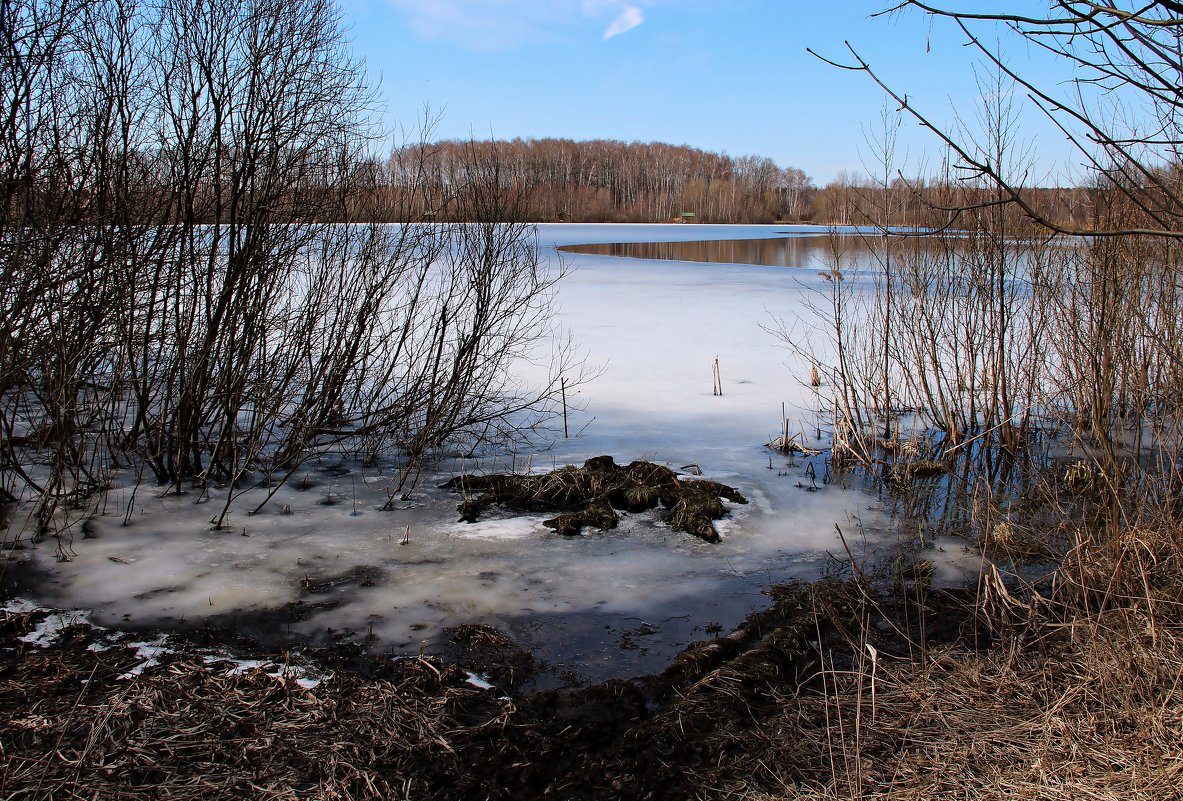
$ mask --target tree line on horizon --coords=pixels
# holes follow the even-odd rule
[[[412,184],[418,177],[404,165],[429,165],[428,181],[436,191],[423,201],[443,206],[449,188],[472,164],[498,164],[506,181],[506,189],[526,195],[531,213],[539,222],[665,222],[683,219],[683,213],[695,215],[691,219],[722,223],[767,222],[800,217],[807,212],[809,196],[816,189],[802,169],[778,166],[771,158],[752,155],[734,157],[687,146],[653,142],[627,142],[603,139],[584,141],[562,138],[509,140],[466,141],[452,140],[408,145],[395,150],[391,157],[391,176],[395,187]]]
[[[515,138],[511,140],[447,140],[409,144],[393,149],[387,164],[370,161],[371,186],[383,186],[388,201],[371,205],[377,209],[397,209],[410,220],[456,218],[460,212],[452,201],[454,187],[466,184],[475,174],[492,172],[506,199],[534,222],[684,222],[764,224],[782,222],[858,225],[868,221],[860,209],[882,206],[881,194],[890,193],[901,224],[943,226],[950,220],[945,210],[953,193],[972,206],[991,191],[948,176],[908,178],[900,175],[887,184],[866,175],[845,172],[820,186],[801,168],[779,165],[770,158],[756,155],[732,156],[683,145],[636,141]],[[1030,202],[1050,217],[1075,226],[1086,226],[1099,215],[1098,195],[1092,187],[1033,187],[1026,190]]]

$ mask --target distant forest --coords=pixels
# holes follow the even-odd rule
[[[600,222],[664,222],[681,219],[684,212],[698,220],[714,222],[770,222],[805,215],[812,188],[809,177],[800,169],[779,167],[772,159],[756,156],[731,157],[682,145],[601,140],[575,141],[568,139],[517,139],[510,141],[449,141],[403,148],[393,155],[395,183],[411,183],[409,174],[399,181],[399,165],[428,165],[441,198],[454,175],[472,164],[498,163],[509,188],[527,194],[531,212],[541,221]]]
[[[393,151],[387,170],[372,164],[398,202],[376,204],[414,219],[473,215],[471,206],[460,210],[451,200],[453,187],[469,184],[475,171],[504,192],[499,209],[512,208],[538,222],[659,222],[752,223],[796,222],[851,224],[880,220],[884,207],[894,210],[892,224],[943,225],[948,219],[942,208],[988,198],[995,191],[954,180],[896,178],[888,187],[865,176],[844,175],[820,187],[802,170],[758,155],[732,156],[681,145],[603,140],[580,141],[550,138],[491,141],[444,141],[404,146]],[[1087,188],[1040,188],[1027,190],[1030,202],[1051,218],[1084,227],[1098,211]]]

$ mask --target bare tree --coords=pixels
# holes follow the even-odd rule
[[[931,229],[924,245],[895,244],[885,279],[866,319],[844,317],[841,354],[863,342],[883,358],[880,383],[900,382],[896,395],[933,427],[944,454],[982,467],[987,499],[1009,473],[998,465],[1036,462],[1040,437],[1062,434],[1083,457],[1081,471],[1068,476],[1099,494],[1107,532],[1135,523],[1147,508],[1174,508],[1183,494],[1179,463],[1183,450],[1179,421],[1183,348],[1177,322],[1183,315],[1177,239],[1183,235],[1182,152],[1183,5],[1168,2],[1126,3],[1056,0],[1030,15],[951,9],[945,4],[906,0],[884,13],[917,12],[948,21],[981,58],[981,104],[972,123],[940,127],[900,89],[890,86],[852,46],[846,61],[827,59],[832,65],[864,74],[884,89],[897,108],[931,130],[946,150],[945,168],[935,181],[899,180]],[[1019,141],[1018,117],[1011,97],[1021,95],[1059,126],[1089,168],[1088,184],[1074,191],[1035,189],[1030,155]],[[1006,47],[1017,44],[1042,50],[1071,67],[1075,78],[1067,85],[1041,86],[1007,62]],[[846,357],[835,374],[837,399],[868,391],[867,373]],[[880,313],[893,334],[887,348],[874,337]],[[887,198],[888,170],[871,201]],[[858,456],[875,463],[883,454],[863,451]]]
[[[279,481],[325,448],[401,461],[404,488],[424,462],[448,442],[465,446],[530,429],[553,409],[567,353],[549,322],[549,298],[562,271],[541,264],[533,229],[524,223],[527,197],[495,152],[471,153],[440,174],[426,156],[410,168],[411,191],[395,192],[394,174],[378,163],[373,96],[345,44],[339,12],[329,0],[163,0],[87,0],[34,3],[0,5],[4,115],[0,123],[0,287],[6,307],[0,344],[0,485],[8,502],[31,492],[42,529],[68,525],[58,512],[103,493],[115,468],[130,465],[174,492],[226,486],[225,502],[212,521],[223,526],[237,489],[250,486],[259,470]],[[551,363],[552,375],[528,386],[513,379],[523,358]],[[423,221],[428,202],[439,205],[440,219]],[[447,223],[449,217],[482,220],[475,226]],[[378,225],[391,217],[418,223]]]
[[[888,85],[852,47],[853,63],[836,65],[867,74],[906,111],[931,130],[956,154],[966,168],[989,180],[1003,193],[1003,199],[1052,232],[1098,236],[1144,233],[1172,237],[1183,236],[1183,203],[1178,166],[1183,135],[1183,5],[1161,0],[1133,3],[1084,0],[1053,0],[1045,13],[1028,15],[955,10],[920,0],[904,0],[882,14],[912,10],[951,21],[987,63],[1023,89],[1037,108],[1049,117],[1061,130],[1101,181],[1124,195],[1140,213],[1131,226],[1119,228],[1083,228],[1064,225],[1037,207],[1024,185],[1027,174],[1012,175],[971,142],[933,122],[900,91]],[[1004,56],[1002,39],[982,37],[973,26],[985,23],[992,34],[1001,29],[1024,44],[1047,52],[1072,67],[1075,76],[1067,85],[1042,86],[1009,65]],[[1147,111],[1135,120],[1115,113],[1114,102],[1133,101]]]

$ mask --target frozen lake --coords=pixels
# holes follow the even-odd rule
[[[372,652],[416,653],[449,626],[475,622],[496,625],[532,649],[556,671],[596,680],[658,670],[684,644],[732,626],[765,601],[762,590],[787,578],[813,578],[838,567],[837,524],[852,540],[891,538],[874,498],[862,492],[821,485],[821,456],[814,492],[801,459],[790,465],[763,446],[780,433],[783,403],[793,432],[813,444],[819,416],[808,364],[764,330],[778,317],[792,320],[823,290],[822,239],[800,239],[790,250],[799,262],[750,265],[555,252],[556,246],[602,243],[779,239],[820,235],[822,229],[784,226],[540,225],[540,248],[571,269],[557,293],[561,320],[599,375],[572,391],[571,438],[538,443],[529,450],[440,466],[409,502],[381,512],[392,470],[322,462],[296,476],[259,515],[246,516],[254,502],[249,493],[235,504],[231,531],[212,532],[207,520],[220,498],[158,496],[151,487],[115,489],[92,526],[94,538],[75,537],[72,561],[56,563],[53,542],[13,552],[5,569],[5,581],[44,604],[93,610],[96,622],[167,629],[208,621],[246,621],[254,634],[276,644],[363,638]],[[641,458],[673,467],[698,465],[703,476],[733,485],[750,500],[718,524],[723,542],[712,545],[671,530],[650,514],[626,515],[618,530],[566,539],[541,526],[547,515],[490,517],[472,525],[456,522],[457,497],[435,488],[459,469],[474,472],[540,471],[610,453],[620,465]],[[724,395],[712,395],[712,364],[718,358]],[[119,525],[129,504],[136,510],[132,526]]]

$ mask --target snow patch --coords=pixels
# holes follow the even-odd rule
[[[467,672],[467,683],[482,690],[491,690],[495,687],[485,679],[477,674],[471,672]]]
[[[17,614],[22,614],[37,611],[44,608],[29,600],[21,598],[15,598],[7,601],[0,608],[1,611]]]
[[[136,656],[141,662],[122,674],[118,678],[122,680],[128,680],[138,677],[147,669],[158,665],[160,657],[173,652],[167,645],[168,637],[163,635],[154,640],[146,642],[138,642],[128,643],[127,647],[136,648]]]
[[[90,612],[76,610],[72,611],[52,613],[44,620],[39,623],[33,631],[20,637],[19,640],[34,646],[43,648],[48,647],[58,640],[62,632],[69,627],[80,625],[90,625]]]
[[[224,665],[228,666],[227,675],[238,676],[258,671],[283,683],[293,682],[307,691],[318,687],[324,680],[323,676],[306,667],[288,664],[279,665],[273,661],[266,660],[242,659],[223,654],[212,654],[203,656],[203,661],[207,666]]]

